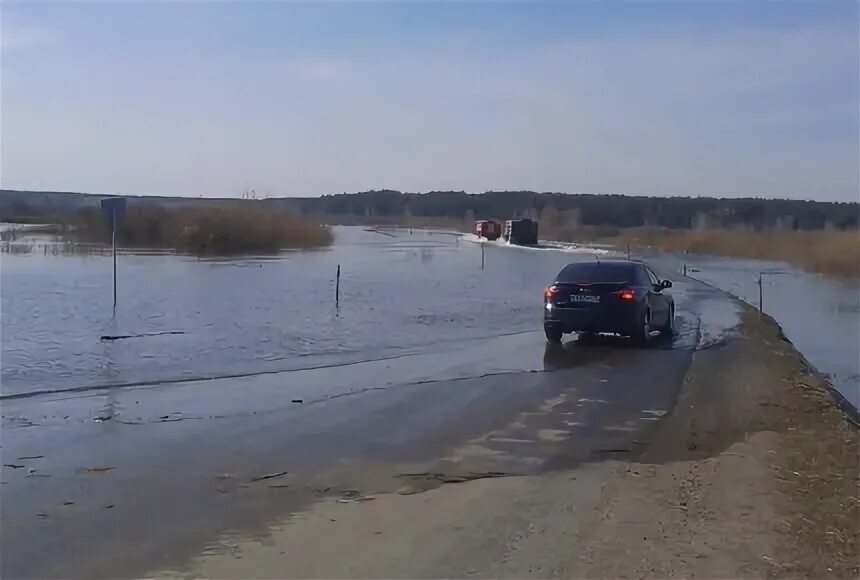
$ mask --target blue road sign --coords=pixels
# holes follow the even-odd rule
[[[100,201],[102,211],[109,223],[113,226],[119,224],[122,220],[126,212],[127,202],[126,198],[105,198]]]

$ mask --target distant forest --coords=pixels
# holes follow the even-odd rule
[[[302,212],[316,215],[378,217],[429,217],[463,219],[509,219],[513,217],[530,217],[537,220],[587,226],[611,226],[619,228],[649,226],[684,229],[722,228],[808,230],[829,228],[852,229],[858,226],[859,203],[844,203],[746,198],[742,199],[722,199],[703,197],[643,197],[620,195],[541,193],[526,191],[493,191],[480,194],[468,194],[464,192],[433,192],[418,194],[383,190],[351,194],[326,195],[319,198],[293,199]]]
[[[530,217],[545,222],[573,226],[607,226],[619,228],[648,226],[677,229],[700,229],[723,228],[761,231],[774,229],[785,230],[857,229],[860,204],[755,198],[727,199],[704,197],[644,197],[620,195],[541,193],[526,191],[494,191],[478,194],[449,191],[441,191],[418,194],[387,190],[329,195],[312,198],[270,198],[259,200],[244,200],[236,198],[130,197],[128,203],[169,208],[193,206],[227,206],[237,204],[258,204],[274,211],[290,211],[322,217],[343,217],[363,221],[382,219],[393,221],[415,218],[438,218],[462,220]],[[96,208],[102,196],[77,193],[42,192],[0,190],[0,220],[27,220]]]

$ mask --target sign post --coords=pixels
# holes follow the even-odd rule
[[[125,198],[106,198],[101,200],[100,204],[103,213],[110,224],[111,228],[112,251],[113,261],[113,308],[115,312],[117,304],[117,264],[116,241],[116,231],[119,223],[125,215],[127,206]]]

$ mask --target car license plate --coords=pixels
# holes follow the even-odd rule
[[[588,303],[600,303],[600,296],[592,295],[583,295],[575,294],[570,296],[571,302]]]

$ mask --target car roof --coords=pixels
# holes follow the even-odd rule
[[[573,262],[566,265],[556,276],[556,281],[573,281],[574,277],[580,280],[596,280],[611,275],[632,275],[634,271],[644,266],[641,262],[630,260],[607,260],[595,261]]]

